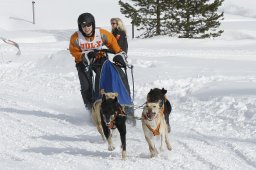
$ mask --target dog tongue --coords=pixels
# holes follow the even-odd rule
[[[147,111],[147,117],[151,119],[153,116],[153,112],[149,111],[148,113]]]

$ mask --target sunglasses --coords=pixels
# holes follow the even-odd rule
[[[116,25],[118,23],[111,23],[111,25]]]
[[[83,28],[86,27],[91,27],[92,25],[91,21],[90,23],[81,23],[81,27]]]

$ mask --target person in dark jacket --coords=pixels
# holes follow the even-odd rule
[[[126,30],[124,25],[121,19],[119,18],[113,18],[109,21],[111,21],[112,30],[111,31],[113,35],[114,35],[118,43],[122,50],[126,52],[127,55],[128,50],[128,46]]]

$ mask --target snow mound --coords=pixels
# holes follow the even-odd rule
[[[44,57],[40,60],[37,63],[37,68],[44,70],[48,72],[56,73],[60,73],[64,74],[67,73],[74,72],[75,64],[68,50],[62,50]]]

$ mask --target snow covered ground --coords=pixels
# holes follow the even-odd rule
[[[111,0],[103,1],[95,0],[88,5],[85,1],[77,0],[73,3],[82,4],[77,7],[73,4],[69,7],[67,2],[47,0],[36,1],[39,19],[38,24],[32,25],[27,13],[31,8],[31,2],[27,0],[1,0],[0,5],[1,13],[0,36],[13,40],[19,43],[22,55],[16,56],[17,49],[0,41],[0,169],[6,170],[23,169],[29,170],[34,169],[42,170],[49,169],[67,170],[74,169],[160,169],[256,169],[256,21],[255,8],[256,2],[241,0],[226,0],[222,9],[227,11],[222,27],[225,31],[222,37],[214,39],[198,40],[179,39],[167,37],[159,37],[148,39],[129,39],[129,62],[134,65],[135,85],[135,105],[139,106],[143,104],[150,89],[156,87],[168,89],[167,96],[172,103],[173,109],[170,119],[172,130],[170,137],[173,148],[172,152],[165,151],[160,153],[159,157],[153,159],[149,158],[149,151],[142,132],[141,123],[137,120],[137,127],[127,126],[127,149],[128,159],[124,162],[120,156],[121,152],[118,132],[113,140],[116,148],[113,152],[107,151],[107,144],[103,142],[91,120],[88,112],[84,108],[80,94],[79,82],[73,60],[68,51],[69,37],[76,28],[76,19],[79,14],[87,10],[85,5],[92,6],[100,2],[109,9],[114,8],[106,15],[103,9],[87,11],[94,12],[99,26],[108,27],[110,17],[120,15],[116,1]],[[40,5],[54,9],[61,9],[46,14]],[[246,9],[246,13],[239,10],[236,6]],[[140,116],[142,110],[138,109],[135,115]],[[29,8],[25,13],[20,8]],[[130,20],[125,20],[128,28]],[[57,20],[60,16],[64,17]]]

